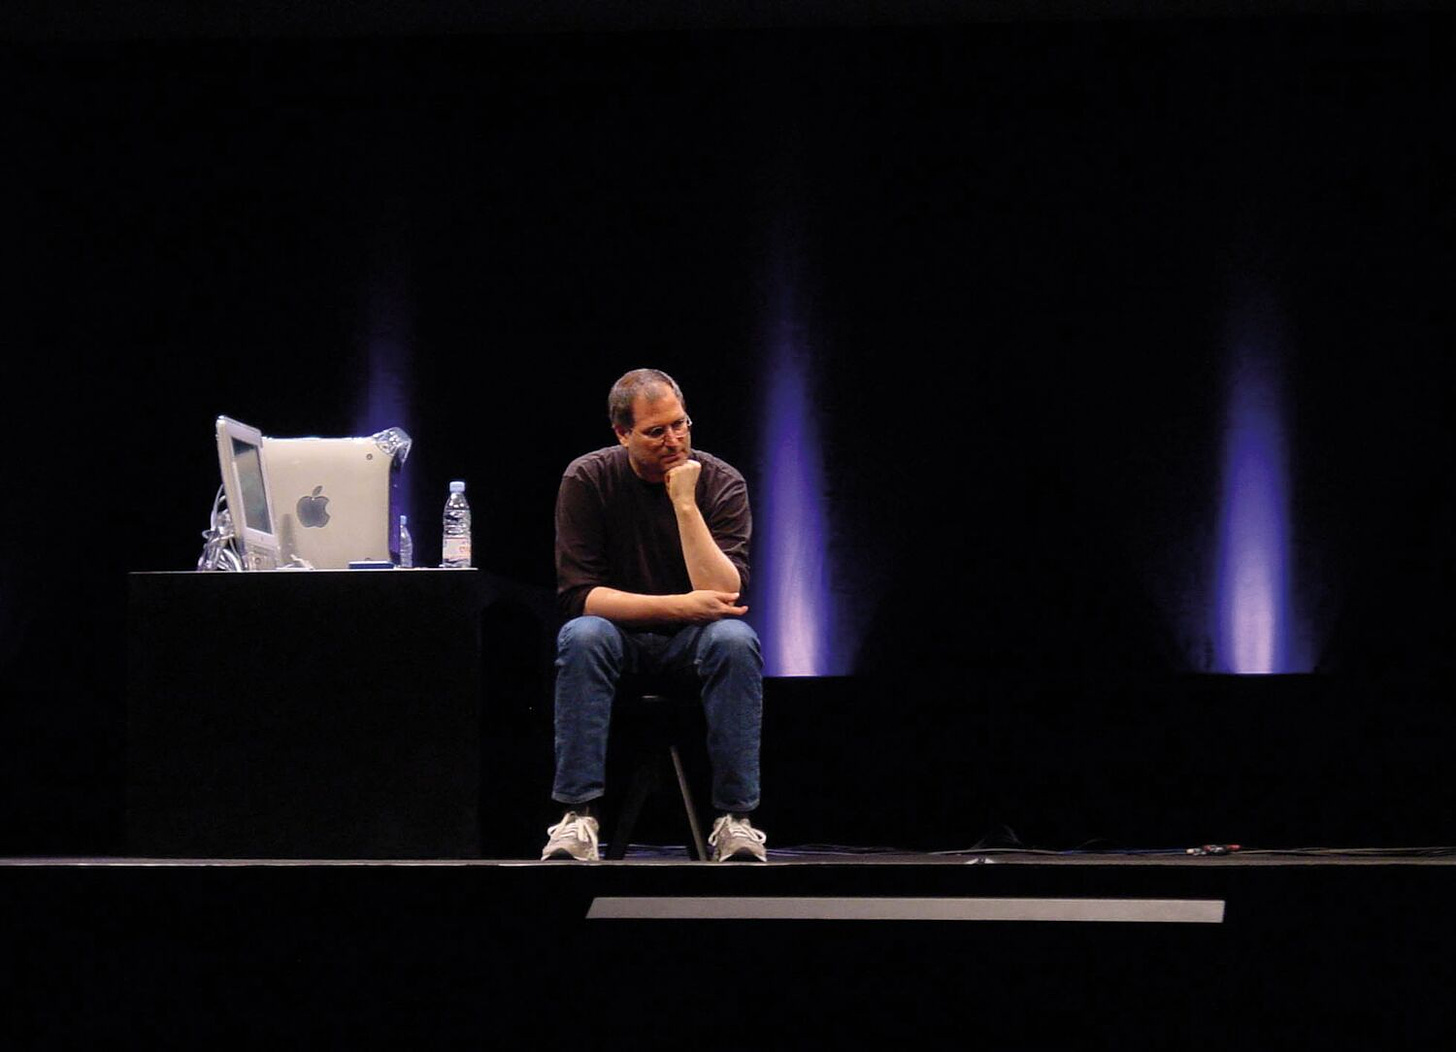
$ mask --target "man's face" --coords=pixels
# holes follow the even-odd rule
[[[680,428],[687,416],[678,398],[669,390],[654,391],[655,397],[639,395],[634,403],[634,422],[631,430],[615,429],[619,442],[627,448],[632,468],[639,477],[649,482],[662,482],[667,471],[689,459],[691,451],[691,431]],[[649,437],[661,429],[661,438]],[[673,425],[677,425],[681,430],[676,432]]]

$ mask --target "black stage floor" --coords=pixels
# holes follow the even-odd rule
[[[706,866],[691,859],[685,846],[632,844],[623,860],[581,864],[539,863],[532,859],[191,858],[54,856],[0,858],[0,868],[110,868],[119,869],[213,867],[269,868],[284,867],[444,867],[503,868],[536,867],[543,869],[672,866],[686,873],[705,868],[728,872],[811,865],[849,867],[870,865],[921,866],[969,865],[1175,867],[1194,869],[1277,866],[1423,866],[1456,867],[1456,847],[1366,848],[1315,847],[1276,849],[1203,848],[1127,850],[1101,852],[1018,849],[975,849],[923,852],[889,848],[812,845],[770,849],[767,865]]]
[[[776,851],[767,866],[694,864],[672,848],[639,848],[625,861],[588,864],[458,860],[312,860],[21,858],[0,861],[0,898],[21,998],[11,1031],[32,1046],[80,1036],[149,1045],[194,1045],[222,1038],[331,1047],[398,1042],[609,1047],[727,1043],[798,1047],[848,1039],[913,1040],[949,1033],[962,1043],[1032,1044],[1037,1033],[1168,1046],[1237,1039],[1258,1048],[1277,1038],[1341,1036],[1359,1016],[1372,1019],[1395,1048],[1449,1025],[1456,862],[1445,849],[1263,851],[1199,857],[1180,852],[1058,853],[1012,851],[921,854],[810,847]]]

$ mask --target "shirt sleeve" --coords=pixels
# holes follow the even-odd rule
[[[740,580],[740,595],[747,593],[750,580],[749,547],[752,529],[752,520],[746,483],[736,472],[725,473],[723,484],[715,488],[704,516],[713,539],[739,572]]]
[[[555,516],[556,533],[557,600],[560,613],[568,619],[583,615],[586,597],[592,589],[606,583],[608,575],[605,528],[601,501],[591,485],[576,475],[570,474],[563,477],[558,493]]]

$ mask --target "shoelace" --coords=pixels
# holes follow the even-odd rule
[[[753,840],[761,844],[766,843],[766,834],[752,826],[749,822],[728,817],[719,820],[709,837],[709,845],[718,846],[720,834],[730,837],[736,836]]]
[[[548,828],[548,837],[555,837],[559,832],[583,842],[594,842],[595,834],[592,828],[592,819],[588,816],[582,816],[573,812],[561,822]]]

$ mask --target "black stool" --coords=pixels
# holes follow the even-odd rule
[[[669,768],[676,781],[688,822],[693,857],[699,861],[708,860],[707,849],[682,761],[680,746],[691,732],[686,729],[685,711],[702,703],[697,695],[623,692],[614,705],[613,723],[618,727],[643,724],[640,756],[635,765],[629,789],[608,845],[607,860],[621,860],[625,855],[632,831],[648,796],[663,787]]]

